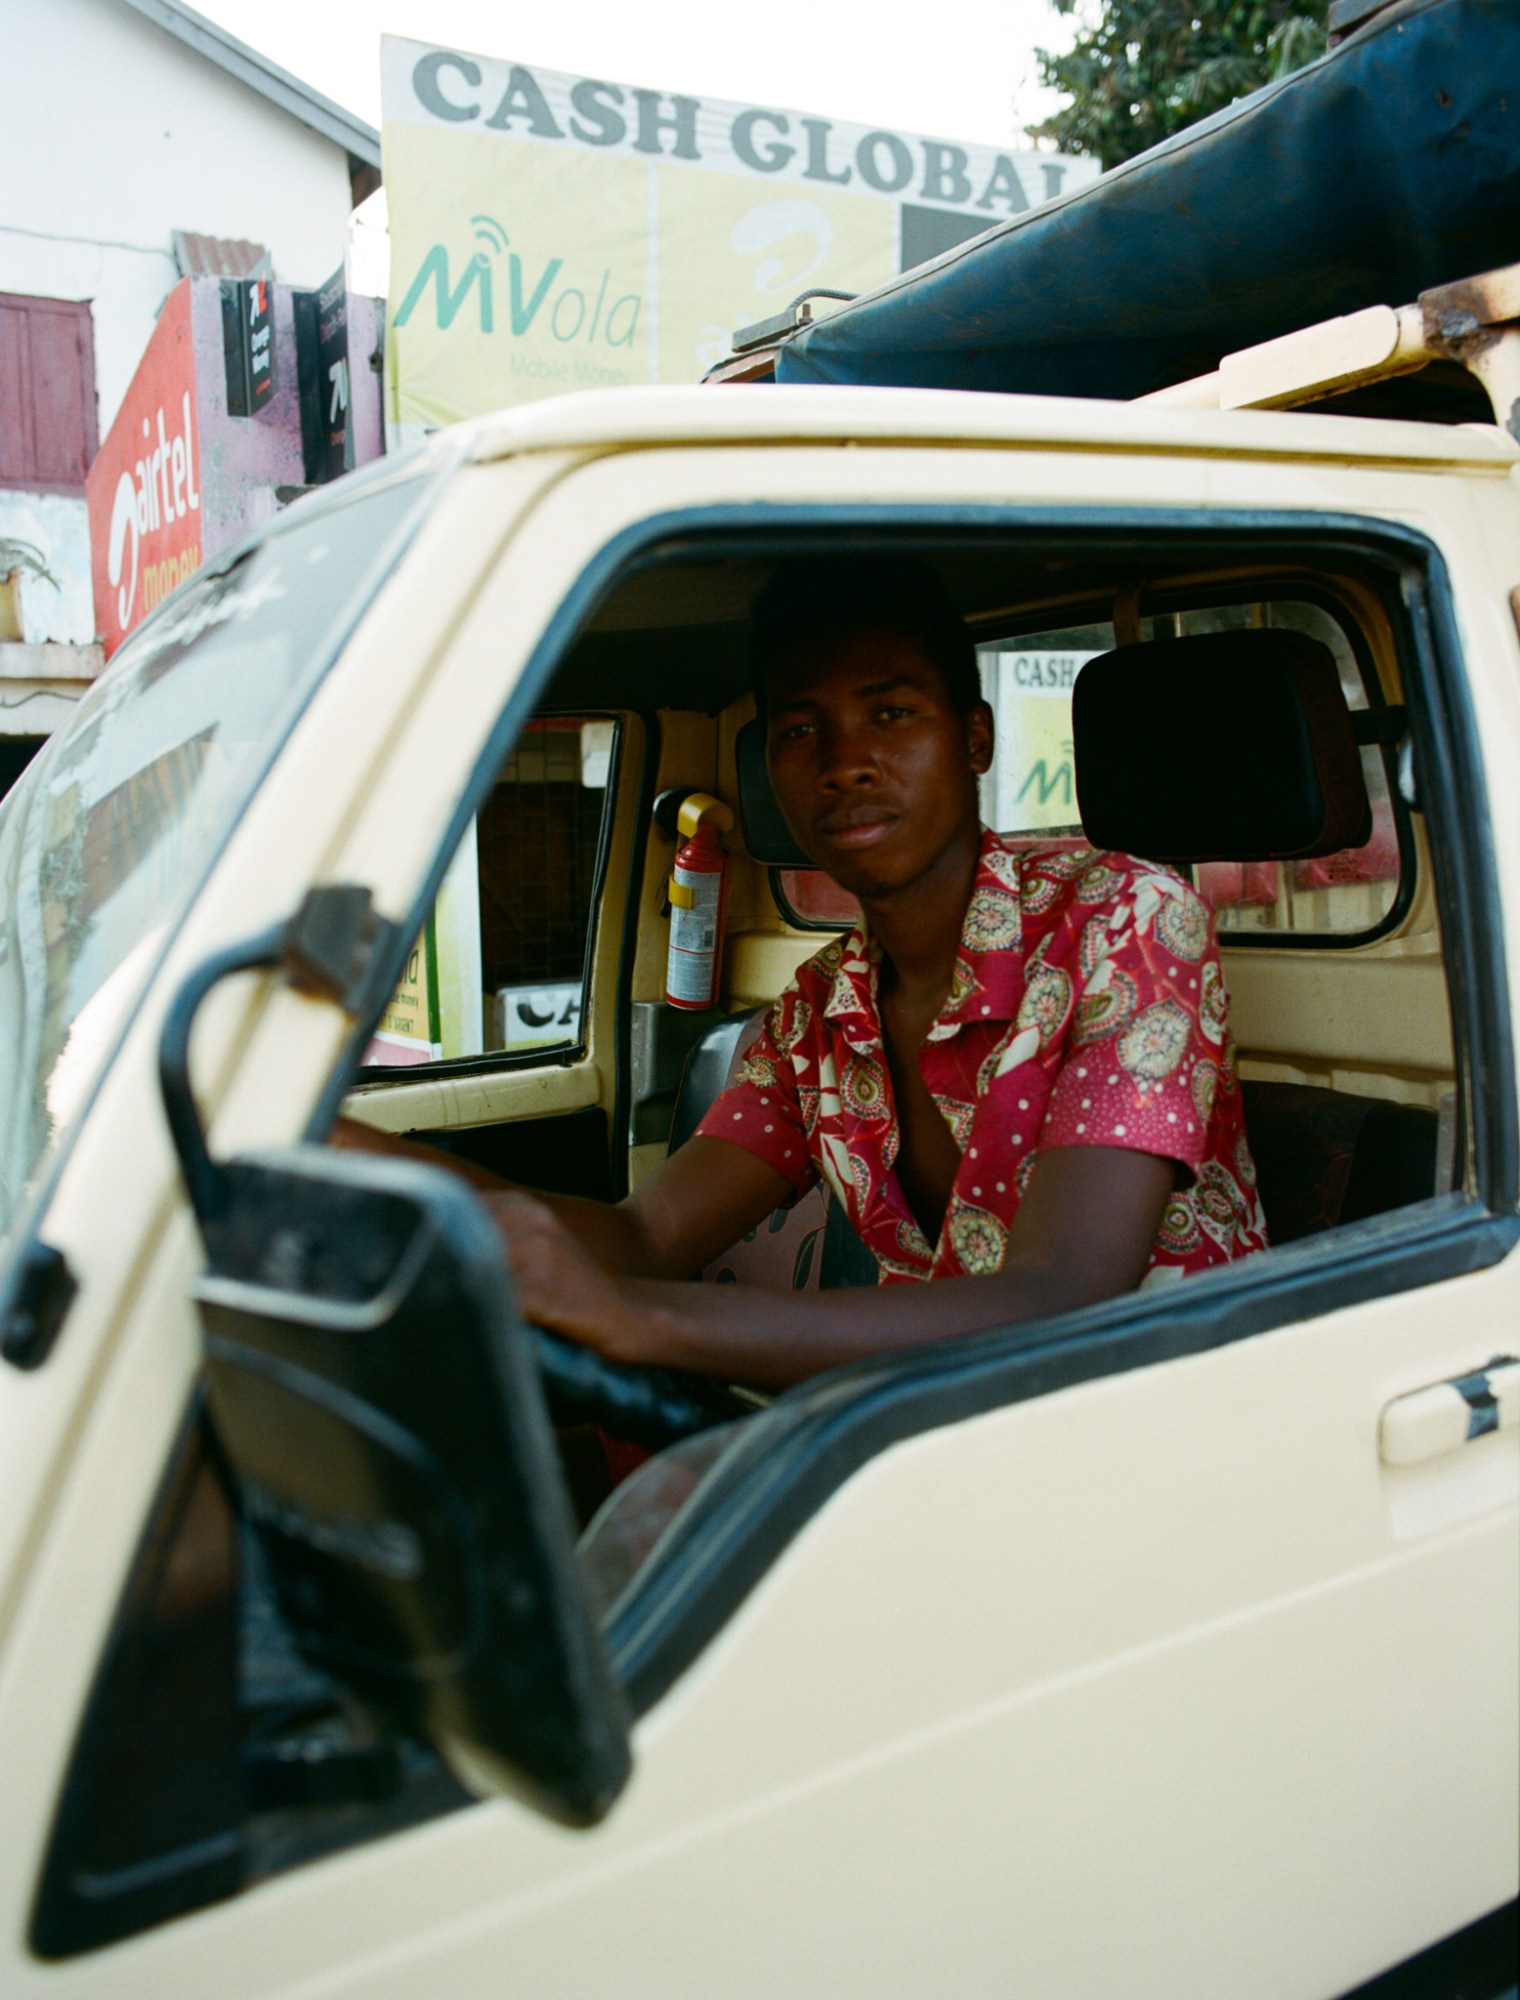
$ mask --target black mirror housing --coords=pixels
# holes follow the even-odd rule
[[[585,1598],[574,1548],[574,1526],[528,1330],[517,1316],[498,1236],[470,1191],[432,1167],[307,1145],[225,1161],[216,1213],[202,1217],[209,1267],[195,1289],[205,1340],[208,1404],[243,1506],[265,1539],[286,1613],[303,1647],[397,1725],[433,1745],[472,1792],[512,1792],[568,1824],[594,1824],[610,1807],[630,1773],[627,1712]]]

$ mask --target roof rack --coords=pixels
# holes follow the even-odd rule
[[[798,295],[779,313],[734,332],[730,354],[705,373],[704,382],[727,382],[772,379],[775,354],[781,342],[816,319],[815,301],[853,303],[858,294],[815,286]]]
[[[1520,443],[1520,263],[1422,292],[1415,304],[1397,308],[1376,305],[1224,356],[1216,371],[1134,399],[1159,406],[1206,409],[1292,408],[1415,372],[1436,361],[1456,362],[1470,371],[1488,395],[1497,423]]]

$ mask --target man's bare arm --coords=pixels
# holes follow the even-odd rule
[[[344,1119],[334,1128],[333,1141],[346,1149],[410,1157],[451,1172],[474,1187],[495,1217],[514,1211],[513,1195],[529,1197],[548,1211],[601,1270],[619,1276],[643,1279],[685,1279],[693,1275],[790,1196],[791,1184],[754,1155],[723,1141],[696,1135],[654,1170],[629,1197],[616,1205],[571,1195],[547,1194],[515,1187],[488,1169],[435,1148]]]
[[[1041,1154],[1015,1220],[1003,1268],[997,1275],[891,1287],[874,1292],[782,1293],[741,1286],[700,1287],[615,1278],[587,1262],[549,1208],[524,1195],[496,1198],[525,1316],[584,1341],[615,1361],[682,1367],[775,1389],[822,1370],[879,1353],[1072,1309],[1132,1290],[1143,1274],[1176,1172],[1171,1160],[1115,1148],[1073,1147]]]

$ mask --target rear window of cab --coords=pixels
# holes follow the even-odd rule
[[[1410,899],[1412,854],[1407,811],[1398,793],[1395,761],[1382,744],[1368,741],[1360,752],[1373,818],[1370,838],[1362,846],[1304,860],[1204,861],[1191,869],[1195,887],[1214,912],[1221,937],[1232,945],[1350,945],[1367,943],[1396,925]],[[982,781],[982,818],[998,831],[1042,846],[1083,843],[1074,769],[1071,711],[1075,681],[1086,662],[1117,645],[1112,621],[978,640],[983,695],[993,710],[997,744],[992,767]],[[1331,649],[1352,718],[1377,708],[1382,700],[1364,641],[1327,604],[1299,595],[1156,613],[1136,622],[1135,636],[1146,639],[1259,628],[1300,631]],[[789,921],[800,928],[833,931],[854,921],[857,905],[822,872],[805,869],[776,869],[771,872],[776,902]]]

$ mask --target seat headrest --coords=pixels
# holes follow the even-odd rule
[[[1093,845],[1171,862],[1307,858],[1363,845],[1371,837],[1371,809],[1350,717],[1333,655],[1325,645],[1301,633],[1266,629],[1155,640],[1099,655],[1082,666],[1075,681],[1072,717],[1076,789],[1084,833]]]
[[[735,742],[739,815],[745,847],[751,858],[765,866],[788,868],[809,868],[813,866],[793,838],[776,801],[768,775],[764,726],[757,716],[740,727]]]

